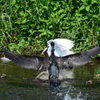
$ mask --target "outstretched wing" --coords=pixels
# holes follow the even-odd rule
[[[60,58],[62,57],[58,57],[57,60],[58,66],[60,66],[60,68],[69,68],[67,67],[71,68],[80,66],[84,65],[89,62],[92,61],[92,57],[93,57],[97,56],[100,52],[100,46],[97,46],[89,50],[80,52],[81,53],[78,53],[67,56]]]
[[[21,66],[21,67],[33,69],[39,70],[43,69],[41,70],[48,70],[49,67],[51,62],[51,57],[43,58],[44,57],[29,56],[18,54],[10,52],[11,51],[4,50],[4,52],[5,56],[11,60],[17,65]],[[91,61],[93,59],[90,57],[94,57],[97,56],[100,52],[100,46],[97,46],[92,49],[86,51],[82,51],[82,52],[70,55],[63,57],[56,57],[56,61],[60,69],[67,68],[69,67],[70,68],[81,66]]]
[[[71,68],[81,66],[87,64],[87,63],[92,61],[92,60],[91,56],[90,56],[86,54],[82,56],[81,57],[82,54],[79,55],[81,56],[79,56],[74,59],[70,60],[71,58],[68,59],[69,68]]]
[[[45,70],[47,70],[49,66],[46,66],[46,64],[49,65],[49,61],[48,63],[47,59],[50,59],[48,58],[39,57],[35,56],[31,56],[23,55],[15,53],[5,50],[4,51],[4,55],[12,61],[17,65],[22,67],[31,69],[42,70],[40,69]],[[45,60],[46,59],[46,62]]]
[[[87,54],[91,56],[92,57],[93,57],[97,56],[100,52],[100,46],[99,45],[89,50],[87,50]]]

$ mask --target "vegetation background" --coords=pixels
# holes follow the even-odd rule
[[[51,39],[60,38],[64,38],[73,40],[75,42],[75,46],[74,48],[75,52],[78,52],[84,50],[89,49],[98,44],[100,44],[100,0],[0,0],[0,50],[5,47],[12,51],[14,50],[18,53],[22,53],[23,51],[27,53],[31,53],[34,51],[41,51],[47,46],[46,42]]]

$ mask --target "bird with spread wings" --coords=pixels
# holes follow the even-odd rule
[[[55,56],[55,52],[54,54],[55,49],[55,45],[54,46],[54,52],[53,50],[54,55],[52,58],[52,55],[51,57],[52,53],[51,54],[50,56],[45,58],[46,57],[31,56],[25,55],[14,53],[10,51],[6,50],[3,51],[5,56],[15,63],[17,65],[22,67],[31,69],[40,70],[46,71],[50,69],[52,62],[52,61],[54,57],[55,61],[54,63],[58,64],[57,65],[58,70],[61,69],[71,68],[72,70],[72,68],[84,65],[89,62],[93,60],[91,59],[95,57],[100,53],[100,47],[99,45],[89,50],[80,52],[75,54],[71,54],[66,56],[60,57]],[[59,85],[55,85],[53,84],[55,87]],[[50,42],[52,43],[56,44],[54,43],[56,42]],[[52,50],[52,45],[51,47],[51,52]],[[56,68],[56,65],[55,66]],[[58,76],[57,77],[58,79]]]

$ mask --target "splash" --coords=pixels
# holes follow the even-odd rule
[[[81,95],[81,92],[79,92],[78,94],[74,93],[71,94],[71,89],[73,88],[70,86],[65,96],[65,95],[63,100],[86,100],[81,97],[82,95]],[[73,96],[73,94],[76,96]],[[71,96],[72,95],[72,96]]]

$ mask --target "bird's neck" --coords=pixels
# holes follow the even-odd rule
[[[54,48],[53,46],[51,52],[52,64],[55,63],[55,57],[54,52]]]

